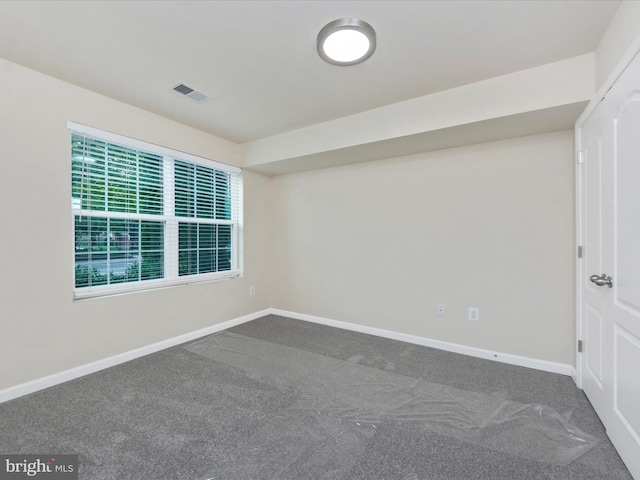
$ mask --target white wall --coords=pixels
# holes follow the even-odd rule
[[[401,140],[400,144],[409,143],[411,137],[430,132],[434,134],[451,128],[467,126],[501,118],[523,115],[589,101],[594,94],[594,55],[590,53],[579,56],[423,96],[250,142],[243,145],[244,153],[243,166],[259,168],[272,162],[283,162],[293,159],[291,169],[296,160],[318,158],[310,163],[313,168],[320,168],[342,151],[373,145],[379,146],[382,141]],[[342,164],[357,162],[343,159]],[[390,149],[403,150],[399,145]],[[419,151],[415,147],[411,153]]]
[[[596,89],[602,85],[623,56],[631,46],[640,36],[640,1],[635,0],[631,1],[627,0],[622,3],[604,35],[595,53],[595,63]]]
[[[275,178],[272,307],[506,353],[574,365],[574,235],[572,133],[566,131],[290,175]],[[480,307],[481,320],[473,323],[466,318],[468,306]],[[436,303],[446,304],[446,318],[435,317]]]
[[[260,310],[268,306],[481,348],[567,364],[574,364],[574,326],[573,289],[574,241],[572,133],[560,132],[271,178],[245,171],[245,278],[82,301],[73,302],[73,264],[68,120],[239,166],[245,149],[241,146],[0,59],[0,200],[4,224],[0,238],[0,389],[55,373]],[[601,75],[631,37],[632,26],[620,12],[596,55]],[[481,321],[472,323],[466,319],[467,306],[480,307]],[[446,319],[435,318],[435,304],[446,304]],[[248,285],[257,285],[257,296],[248,296]],[[624,3],[620,10],[636,12],[636,6]]]
[[[245,173],[245,278],[205,283],[92,300],[73,301],[73,271],[72,222],[70,210],[70,137],[65,123],[70,120],[227,163],[239,164],[238,145],[0,59],[0,208],[2,220],[0,258],[0,389],[15,385],[264,309],[269,306],[267,249],[270,179],[251,172]],[[257,296],[248,296],[249,285],[257,285]]]

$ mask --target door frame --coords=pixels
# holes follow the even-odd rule
[[[575,374],[574,381],[579,389],[583,388],[582,354],[578,350],[578,342],[584,339],[585,326],[584,321],[583,301],[584,297],[583,293],[584,263],[578,256],[578,247],[584,246],[584,227],[583,223],[584,203],[584,192],[582,160],[580,156],[581,140],[581,130],[591,115],[618,79],[637,55],[640,54],[640,36],[638,36],[622,57],[575,123],[574,134],[575,194],[575,220],[576,224],[575,237],[576,242],[575,257],[575,267],[576,337],[574,342],[575,356]]]

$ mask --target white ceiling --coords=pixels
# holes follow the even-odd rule
[[[238,143],[258,139],[416,97],[594,51],[620,3],[616,0],[448,1],[90,1],[0,1],[0,57],[165,116]],[[351,67],[332,66],[322,61],[316,53],[316,34],[327,23],[340,17],[357,17],[371,24],[377,31],[378,46],[374,56],[362,64]],[[202,105],[171,91],[181,81],[211,96]]]

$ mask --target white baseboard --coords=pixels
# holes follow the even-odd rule
[[[366,326],[283,310],[270,308],[269,313],[276,315],[325,325],[372,335],[457,353],[494,361],[570,376],[575,379],[577,373],[572,365],[564,364],[487,350],[443,341]]]
[[[269,308],[214,325],[107,358],[5,389],[0,391],[0,403],[84,376],[138,358],[214,333],[272,314],[372,335],[490,360],[571,376],[576,379],[576,369],[570,365],[497,352],[427,338],[310,315],[273,308]]]
[[[0,403],[78,378],[138,358],[214,333],[227,329],[270,314],[270,309],[263,310],[178,336],[87,364],[8,388],[0,391]]]

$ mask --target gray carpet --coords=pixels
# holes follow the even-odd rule
[[[275,316],[270,316],[0,405],[0,453],[79,454],[81,479],[247,480],[252,479],[519,480],[536,479],[571,480],[632,480],[588,401],[568,377],[478,359],[399,342]]]

